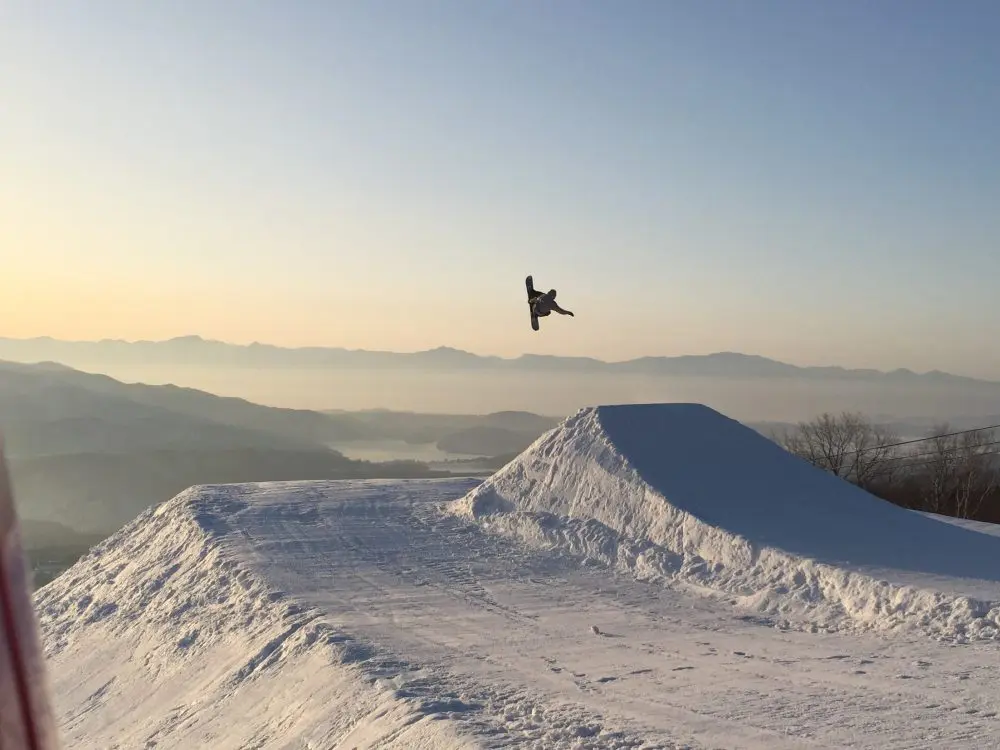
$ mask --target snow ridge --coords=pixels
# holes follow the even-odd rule
[[[420,722],[421,715],[435,712],[400,696],[379,678],[405,670],[407,666],[377,652],[371,644],[330,627],[318,609],[298,604],[257,576],[221,543],[227,535],[244,533],[232,522],[248,504],[228,487],[192,487],[155,509],[150,509],[96,547],[67,572],[37,592],[35,600],[49,660],[58,659],[64,652],[80,678],[72,693],[90,696],[59,720],[66,740],[89,743],[90,737],[73,734],[91,712],[99,712],[121,747],[148,747],[163,742],[222,748],[265,747],[366,747],[376,739],[391,747],[473,747],[442,722]],[[205,717],[226,716],[228,710],[248,717],[219,731]],[[296,687],[320,671],[323,688],[311,695]],[[248,714],[232,704],[248,702],[259,709]],[[175,707],[163,716],[162,701],[172,701]],[[288,704],[276,710],[272,704],[286,699]]]
[[[353,748],[462,749],[492,746],[491,737],[519,747],[581,750],[679,747],[656,730],[625,728],[626,721],[578,703],[555,700],[535,686],[478,677],[428,648],[428,636],[409,637],[429,612],[443,621],[431,630],[445,632],[462,622],[453,601],[470,606],[477,631],[486,612],[511,626],[534,621],[497,602],[479,582],[480,568],[499,571],[501,583],[572,570],[573,561],[540,557],[531,548],[522,556],[477,526],[440,511],[442,501],[460,497],[481,480],[473,479],[286,482],[192,487],[121,529],[35,596],[47,657],[56,679],[60,733],[74,747]],[[420,604],[424,595],[444,607]]]
[[[912,629],[937,638],[957,641],[997,639],[1000,628],[1000,539],[893,506],[804,462],[744,425],[699,404],[646,404],[584,408],[538,440],[521,455],[448,508],[450,512],[475,520],[483,527],[547,548],[564,548],[648,581],[667,581],[725,599],[782,628],[824,631],[891,633]]]

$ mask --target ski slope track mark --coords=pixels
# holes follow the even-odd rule
[[[452,507],[454,513],[477,520],[484,528],[510,534],[538,546],[566,548],[652,581],[667,581],[721,597],[782,627],[846,632],[918,630],[934,637],[957,641],[997,639],[1000,625],[1000,539],[894,506],[796,457],[753,430],[700,404],[644,404],[585,408],[548,433]]]
[[[280,483],[195,487],[141,517],[94,549],[65,574],[37,592],[36,599],[65,740],[72,747],[355,748],[678,748],[665,731],[622,718],[607,719],[592,705],[552,698],[528,679],[503,679],[505,665],[492,657],[494,644],[532,627],[539,616],[497,596],[507,582],[527,580],[528,602],[538,612],[545,609],[549,589],[573,574],[573,560],[517,547],[439,510],[443,501],[462,497],[479,479],[450,480]],[[468,664],[455,663],[455,639],[479,642]]]

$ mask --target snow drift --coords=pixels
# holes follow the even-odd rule
[[[476,519],[482,526],[542,545],[565,547],[644,578],[692,585],[746,607],[784,627],[848,631],[917,628],[940,637],[960,639],[996,639],[1000,617],[1000,538],[894,506],[801,460],[753,430],[705,406],[696,404],[651,404],[585,408],[536,441],[525,452],[451,506],[452,512]]]

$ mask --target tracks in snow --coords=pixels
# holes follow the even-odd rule
[[[313,747],[369,747],[413,743],[412,727],[448,728],[425,747],[610,748],[900,748],[947,747],[960,750],[993,746],[1000,731],[1000,672],[993,643],[953,646],[928,641],[779,631],[714,597],[637,581],[556,550],[536,550],[438,509],[441,503],[459,497],[478,480],[283,483],[211,487],[170,510],[188,513],[186,525],[163,515],[73,573],[64,592],[49,594],[51,645],[58,646],[54,673],[67,692],[62,714],[77,739],[98,747],[146,736],[165,749],[230,738],[226,747],[247,746],[224,729],[255,711],[246,741],[259,748],[284,747],[308,737]],[[120,610],[91,625],[77,625],[76,604],[91,592],[96,598],[89,608],[118,603]],[[209,558],[202,555],[197,528],[208,533],[214,547]],[[144,547],[157,544],[165,550],[144,556]],[[121,681],[142,683],[141,695]]]

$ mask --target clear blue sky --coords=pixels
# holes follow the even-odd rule
[[[949,370],[1000,377],[1000,305],[1000,4],[993,2],[723,2],[714,0],[535,3],[497,0],[398,2],[19,2],[0,5],[0,242],[8,268],[0,278],[0,314],[7,335],[154,338],[193,333],[229,340],[413,350],[447,344],[483,353],[552,352],[608,358],[739,350],[801,363]],[[529,271],[577,314],[529,330],[522,281]]]

